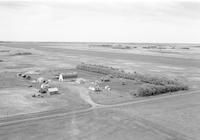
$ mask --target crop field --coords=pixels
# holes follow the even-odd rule
[[[83,139],[106,139],[110,140],[114,139],[159,140],[199,140],[200,120],[200,101],[200,49],[197,44],[156,44],[134,43],[68,43],[62,42],[58,43],[54,42],[0,42],[0,49],[0,140],[23,140],[30,139],[35,140],[40,139],[44,140]],[[106,67],[119,70],[118,76],[100,72],[89,71],[77,68],[81,63]],[[59,89],[59,94],[51,95],[45,94],[39,97],[32,96],[38,94],[42,84],[37,81],[41,78],[49,80],[50,85]],[[77,73],[77,78],[65,78],[63,82],[59,82],[58,77],[60,73],[64,74],[71,73]],[[166,87],[175,89],[175,85],[188,87],[183,90],[176,90],[166,89]],[[98,87],[100,91],[93,91],[89,87]],[[138,96],[138,92],[144,93],[149,96]],[[130,75],[134,75],[133,78],[123,78]],[[158,95],[158,90],[163,94]],[[108,77],[109,81],[103,81]],[[148,89],[148,94],[145,93]]]

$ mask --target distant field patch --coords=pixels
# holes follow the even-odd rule
[[[180,52],[170,51],[168,51],[164,50],[166,51],[161,50],[163,51],[159,50],[151,50],[151,52],[161,53],[170,54],[182,54]]]
[[[90,47],[101,47],[115,49],[131,49],[131,46],[119,44],[102,44],[98,45],[90,45]],[[135,46],[134,48],[136,48]]]
[[[155,69],[150,69],[149,71],[157,72],[161,72],[161,70]]]
[[[0,50],[0,52],[10,52],[10,50]]]
[[[194,81],[200,81],[200,77],[190,77],[189,80]]]
[[[178,70],[184,70],[184,68],[178,67],[165,66],[164,65],[162,66],[157,66],[160,68],[167,69],[171,70],[169,69]]]
[[[7,69],[20,69],[33,67],[35,65],[29,64],[17,64],[19,65],[15,65],[4,67]]]

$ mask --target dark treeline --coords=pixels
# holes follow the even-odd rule
[[[111,75],[118,78],[121,78],[133,80],[138,80],[142,82],[147,83],[158,85],[175,84],[179,84],[179,82],[178,81],[169,79],[165,77],[159,78],[161,77],[156,77],[144,75],[135,72],[133,73],[129,73],[125,72],[122,70],[116,68],[104,66],[103,65],[99,65],[87,64],[83,63],[79,65],[78,64],[77,69],[93,72],[107,75]]]
[[[146,83],[140,87],[138,91],[138,95],[141,96],[154,95],[164,93],[177,91],[182,90],[187,90],[188,88],[187,86],[181,83],[177,80],[172,80],[168,78],[164,77],[159,77],[143,75],[135,72],[133,73],[128,73],[116,68],[110,67],[105,66],[101,65],[87,64],[83,63],[79,65],[78,64],[77,69],[93,72],[107,75],[111,75],[118,78],[122,78],[132,80],[136,80]]]
[[[140,86],[139,90],[138,88],[137,96],[148,96],[162,94],[170,92],[172,92],[184,90],[188,90],[188,86],[182,84],[176,85],[169,84],[165,85],[157,85],[149,84],[145,84],[141,86]]]
[[[11,56],[26,55],[32,55],[32,53],[28,52],[17,52],[19,53],[11,54]]]

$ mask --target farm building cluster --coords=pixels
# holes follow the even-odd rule
[[[65,82],[72,82],[75,84],[85,84],[85,86],[87,86],[89,91],[97,92],[98,93],[101,91],[105,90],[110,91],[111,89],[112,88],[108,85],[103,86],[105,87],[100,86],[101,83],[107,83],[111,81],[111,78],[113,78],[111,75],[103,76],[96,80],[89,80],[79,76],[78,72],[74,71],[75,72],[63,72],[57,73],[52,75],[51,78],[44,78],[41,73],[33,71],[27,71],[29,72],[19,73],[18,72],[17,77],[20,77],[31,82],[31,86],[30,84],[29,87],[33,87],[37,88],[38,92],[32,95],[32,97],[44,97],[48,95],[52,95],[59,94],[59,84]]]
[[[113,93],[112,91],[128,92],[135,96],[147,96],[157,94],[162,94],[164,93],[188,89],[188,87],[182,84],[175,80],[165,79],[167,78],[162,78],[147,76],[136,73],[127,73],[122,70],[96,65],[92,65],[82,64],[78,66],[77,65],[77,69],[54,71],[48,71],[42,74],[36,71],[36,72],[31,71],[23,73],[19,73],[18,76],[30,81],[33,84],[29,87],[35,87],[39,90],[37,94],[31,95],[34,97],[43,97],[47,95],[54,95],[60,93],[60,89],[62,89],[62,86],[71,86],[65,83],[70,82],[71,84],[75,84],[82,85],[89,90],[89,93]],[[45,78],[45,74],[48,75]],[[38,74],[40,76],[34,76]]]

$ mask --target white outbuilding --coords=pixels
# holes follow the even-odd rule
[[[42,83],[46,80],[42,77],[39,77],[37,80],[38,83]]]
[[[48,88],[48,91],[49,95],[58,94],[58,88]]]
[[[87,89],[94,91],[97,91],[95,92],[100,91],[101,91],[100,87],[98,86],[91,86]]]
[[[77,78],[76,81],[77,84],[83,84],[87,81],[85,79],[81,78]]]
[[[110,91],[112,89],[108,86],[109,85],[105,86],[105,89]]]
[[[59,76],[59,82],[63,82],[64,81],[62,72]]]

